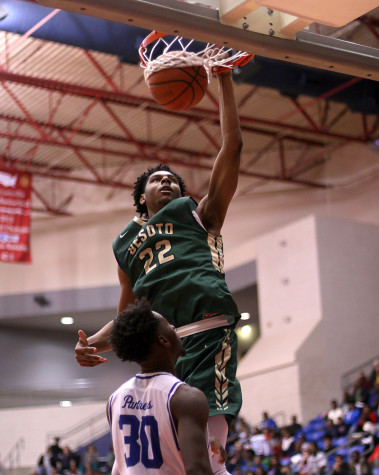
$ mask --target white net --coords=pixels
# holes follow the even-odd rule
[[[144,69],[145,82],[154,73],[166,68],[193,66],[204,66],[210,83],[212,75],[226,70],[231,69],[237,65],[242,65],[251,59],[252,55],[241,51],[237,51],[230,48],[221,47],[214,44],[207,43],[205,47],[199,51],[189,51],[193,44],[193,40],[189,40],[179,37],[174,38],[169,41],[165,37],[161,37],[151,40],[156,42],[149,50],[145,46],[141,46],[140,51],[141,65]],[[161,54],[154,59],[158,50]]]

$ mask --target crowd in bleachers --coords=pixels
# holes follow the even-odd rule
[[[330,407],[305,425],[299,423],[296,416],[292,416],[291,421],[288,425],[279,427],[274,419],[267,412],[263,412],[261,421],[257,426],[252,426],[240,417],[231,425],[226,448],[228,457],[227,468],[232,475],[379,475],[379,361],[376,361],[369,377],[362,373],[358,377],[351,391],[345,393],[340,404],[335,400],[330,401]],[[113,450],[111,446],[106,457],[100,457],[94,445],[88,445],[85,450],[72,451],[69,447],[59,445],[60,439],[56,438],[54,444],[50,445],[37,462],[37,466],[32,475],[107,475],[111,473],[114,457]]]
[[[359,375],[351,391],[345,393],[340,404],[335,400],[331,401],[330,407],[303,426],[297,420],[296,416],[292,417],[290,424],[279,428],[277,423],[267,412],[263,413],[261,422],[256,426],[251,426],[242,418],[237,419],[230,430],[226,449],[229,459],[227,465],[228,470],[235,475],[379,475],[379,361],[375,361],[371,374],[367,377],[363,372]]]
[[[84,450],[73,451],[67,446],[60,447],[60,439],[56,437],[54,443],[46,448],[46,452],[40,456],[37,462],[37,466],[32,475],[107,475],[111,473],[114,460],[114,453],[111,445],[108,454],[104,457],[100,457],[96,448],[93,444],[89,444]]]

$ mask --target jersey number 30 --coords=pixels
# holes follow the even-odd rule
[[[141,421],[134,415],[120,415],[119,422],[119,427],[122,432],[124,426],[129,426],[128,435],[124,437],[124,444],[129,447],[129,454],[125,453],[124,456],[127,467],[132,467],[141,462],[145,468],[152,469],[158,469],[163,465],[163,460],[159,441],[158,426],[156,419],[152,416],[142,416]]]

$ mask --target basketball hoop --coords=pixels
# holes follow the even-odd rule
[[[139,49],[140,64],[144,71],[145,82],[147,81],[151,74],[166,68],[173,68],[191,66],[203,66],[207,73],[209,83],[213,74],[219,74],[225,71],[230,70],[237,66],[241,67],[248,63],[254,55],[209,43],[200,51],[195,52],[188,50],[195,40],[188,40],[177,36],[168,42],[165,38],[167,34],[156,31],[152,31],[142,42]],[[153,59],[156,54],[163,46],[163,52],[157,58]],[[148,50],[148,48],[153,42],[157,43]]]

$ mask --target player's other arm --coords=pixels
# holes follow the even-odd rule
[[[95,334],[89,337],[80,329],[78,333],[79,339],[75,348],[75,354],[77,362],[82,366],[88,367],[92,367],[106,362],[107,360],[98,354],[112,349],[110,343],[110,336],[113,325],[113,319],[103,327]],[[129,276],[118,267],[118,275],[121,289],[120,298],[118,306],[118,313],[125,309],[129,304],[135,302],[135,296],[131,288]]]
[[[171,399],[171,411],[176,421],[179,440],[179,444],[184,466],[187,475],[212,475],[213,473],[210,465],[206,434],[209,411],[208,403],[204,394],[195,388],[192,388],[186,385],[181,385]]]
[[[216,235],[220,234],[221,228],[223,224],[229,204],[237,188],[240,160],[240,156],[242,148],[242,140],[237,106],[233,90],[233,85],[232,72],[229,71],[218,75],[219,87],[219,94],[220,122],[222,137],[222,146],[214,164],[209,183],[208,194],[200,201],[197,211],[203,224],[209,232]]]
[[[118,307],[118,314],[127,308],[129,304],[135,303],[136,297],[132,290],[129,276],[118,266],[118,276],[120,284],[121,291],[120,296]]]

